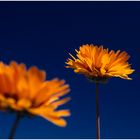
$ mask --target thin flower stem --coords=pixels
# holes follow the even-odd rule
[[[18,125],[21,117],[19,113],[17,113],[16,116],[15,122],[13,124],[9,137],[9,139],[13,139]]]
[[[97,139],[100,139],[100,120],[99,107],[99,83],[96,83],[96,133]]]

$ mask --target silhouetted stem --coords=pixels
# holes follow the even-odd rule
[[[21,117],[19,113],[17,113],[16,116],[15,122],[14,122],[12,127],[11,130],[9,137],[9,139],[13,139],[16,131],[16,129],[19,123]]]
[[[96,83],[96,135],[97,139],[100,139],[100,120],[99,107],[99,83]]]

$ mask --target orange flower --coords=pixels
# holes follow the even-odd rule
[[[121,53],[119,49],[117,52],[112,51],[114,50],[109,51],[108,49],[104,49],[103,46],[99,46],[89,45],[88,44],[80,47],[79,51],[76,50],[77,54],[77,58],[70,54],[70,55],[72,58],[73,59],[68,59],[66,63],[68,65],[67,68],[71,68],[75,70],[73,71],[80,74],[83,74],[90,79],[97,82],[105,81],[109,78],[114,77],[118,77],[129,80],[132,79],[127,76],[132,73],[135,70],[131,69],[130,65],[127,61],[129,58],[130,56],[124,51],[122,52]]]
[[[39,71],[37,67],[32,67],[27,70],[25,65],[23,64],[17,64],[16,62],[12,62],[8,65],[4,64],[5,63],[0,62],[0,110],[10,110],[27,115],[27,114],[36,115],[40,116],[57,125],[62,127],[66,126],[66,121],[61,117],[65,117],[70,115],[70,114],[69,110],[56,110],[58,107],[64,104],[70,100],[70,98],[62,98],[64,99],[60,98],[65,95],[69,92],[69,86],[65,84],[65,80],[54,79],[49,81],[45,81],[46,75],[45,71],[40,70]]]

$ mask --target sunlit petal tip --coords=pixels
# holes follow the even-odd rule
[[[69,68],[69,66],[64,66],[67,68]],[[68,64],[67,62],[66,64]]]
[[[77,49],[74,50],[78,53],[79,53]]]
[[[67,125],[67,123],[64,119],[62,122],[57,125],[61,127],[66,127]]]
[[[74,72],[77,73],[80,71],[77,69],[75,69]]]
[[[16,61],[12,60],[10,63],[10,65],[18,65]]]
[[[134,80],[132,78],[128,78],[128,80]]]
[[[70,53],[69,54],[75,61],[75,57]]]

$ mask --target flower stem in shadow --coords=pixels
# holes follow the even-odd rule
[[[10,132],[9,139],[13,139],[18,125],[20,120],[21,116],[18,112],[16,115],[16,117],[15,122],[14,122]]]
[[[99,106],[99,84],[97,81],[96,86],[96,135],[97,139],[100,139],[100,119]]]

